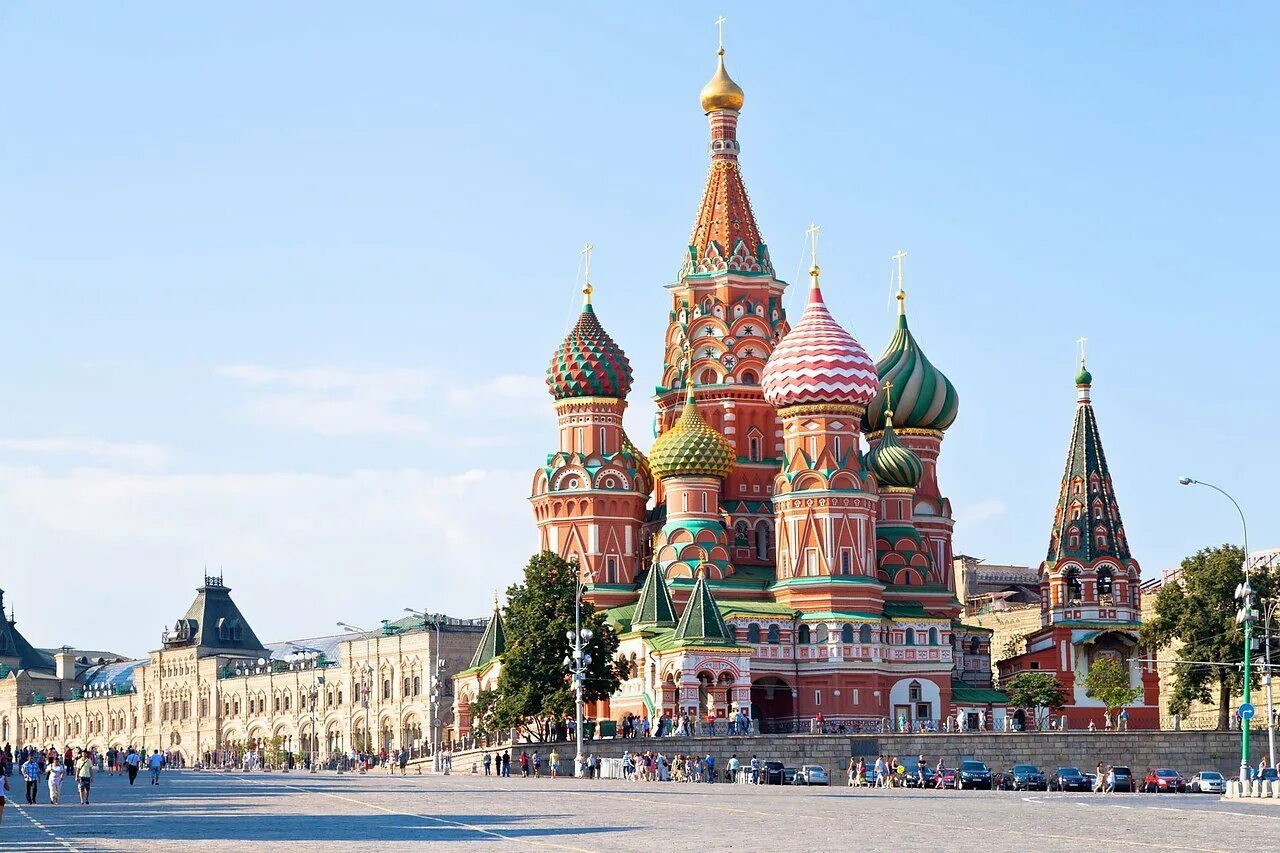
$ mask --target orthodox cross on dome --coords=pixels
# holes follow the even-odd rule
[[[902,312],[905,307],[905,298],[906,296],[903,284],[903,274],[904,260],[908,253],[900,249],[890,258],[896,263],[897,293],[896,297],[899,303],[899,311]]]
[[[1080,351],[1080,361],[1081,365],[1084,365],[1086,361],[1086,351],[1087,337],[1081,336],[1077,341]]]
[[[813,222],[805,232],[809,239],[811,256],[811,267],[810,274],[813,279],[813,286],[818,286],[818,281],[820,270],[817,261],[818,241],[821,228]]]
[[[594,247],[588,241],[580,253],[584,259],[584,281],[585,285],[583,290],[586,305],[591,305],[591,296],[593,292],[593,287],[590,282],[590,263],[591,253]]]
[[[891,393],[893,386],[892,381],[885,381],[882,386],[885,396],[884,414],[886,421],[890,420],[893,414]]]
[[[718,48],[720,53],[723,53],[724,49],[723,28],[726,18],[722,15],[716,19],[715,24],[718,30]]]

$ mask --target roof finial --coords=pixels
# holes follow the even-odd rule
[[[722,15],[716,19],[715,23],[718,29],[718,54],[723,56],[724,52],[723,24],[724,25],[726,18]]]
[[[1080,363],[1081,367],[1084,367],[1086,363],[1086,351],[1087,337],[1081,336],[1077,341],[1080,352]]]
[[[904,250],[900,249],[891,257],[897,263],[897,285],[898,285],[896,297],[898,301],[898,311],[899,315],[905,315],[905,304],[906,294],[903,285],[903,263],[907,254]]]
[[[887,381],[882,385],[885,392],[884,413],[886,424],[886,428],[891,428],[893,415],[891,395],[893,384],[891,381]]]
[[[591,306],[591,296],[594,289],[590,281],[590,265],[591,253],[594,247],[588,241],[580,253],[584,259],[584,279],[585,285],[583,289],[584,297],[584,306]]]
[[[820,269],[817,262],[818,240],[821,229],[816,223],[812,223],[805,233],[810,239],[811,265],[810,275],[812,278],[812,287],[817,288],[819,284]]]

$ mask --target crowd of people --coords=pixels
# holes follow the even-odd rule
[[[130,785],[134,785],[140,770],[144,767],[150,771],[150,784],[159,785],[161,771],[169,765],[169,756],[155,749],[149,756],[131,747],[124,751],[113,747],[103,752],[91,749],[65,747],[62,751],[52,746],[47,748],[23,747],[16,751],[7,743],[0,752],[0,778],[4,787],[0,791],[0,821],[12,787],[9,779],[16,773],[23,784],[26,805],[39,805],[41,784],[43,783],[48,804],[55,806],[61,804],[63,789],[69,780],[74,780],[81,805],[89,805],[93,780],[99,774],[127,776]]]

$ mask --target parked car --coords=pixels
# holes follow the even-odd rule
[[[1149,770],[1143,782],[1143,790],[1148,793],[1163,793],[1167,792],[1182,793],[1186,791],[1186,782],[1177,771],[1169,768],[1160,768]]]
[[[957,787],[961,790],[968,789],[992,789],[992,773],[984,762],[976,760],[962,761]]]
[[[781,784],[797,784],[797,769],[793,768],[784,768],[783,773],[783,780]]]
[[[1054,775],[1051,786],[1053,790],[1065,792],[1089,792],[1093,787],[1088,777],[1075,767],[1060,767]]]
[[[992,780],[992,786],[993,790],[1010,791],[1014,790],[1014,785],[1012,773],[1005,771],[993,773]]]
[[[924,781],[922,786],[920,778],[920,772],[918,768],[913,768],[909,769],[904,782],[906,787],[919,788],[921,787],[930,788],[934,787],[936,780],[936,775],[934,769],[926,766],[924,770]]]
[[[1034,790],[1047,791],[1048,787],[1045,775],[1034,765],[1020,764],[1011,768],[1010,773],[1013,790]]]
[[[1226,788],[1226,780],[1219,771],[1200,771],[1189,780],[1188,790],[1194,793],[1210,793],[1225,794]]]
[[[764,784],[784,784],[786,770],[783,763],[779,761],[765,761],[761,770],[764,775]]]
[[[1126,766],[1113,766],[1112,769],[1115,778],[1114,789],[1117,792],[1122,792],[1135,793],[1137,790],[1137,782],[1134,778],[1130,768]]]
[[[829,780],[826,771],[822,766],[810,764],[811,765],[803,765],[799,770],[795,772],[794,780],[794,784],[807,785],[829,785]]]

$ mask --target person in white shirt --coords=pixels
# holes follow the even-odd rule
[[[59,758],[54,758],[47,767],[48,787],[50,804],[55,805],[60,803],[61,788],[66,776],[67,768]]]

